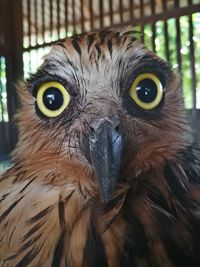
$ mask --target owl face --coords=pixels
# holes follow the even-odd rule
[[[187,139],[185,132],[185,124],[181,94],[179,87],[179,80],[169,64],[147,50],[127,29],[85,34],[66,39],[66,41],[56,44],[45,58],[44,62],[37,72],[27,82],[28,90],[21,90],[21,111],[18,116],[19,124],[19,140],[16,158],[20,157],[35,169],[41,168],[45,173],[45,169],[55,169],[64,180],[70,179],[68,170],[71,165],[74,173],[80,171],[75,182],[79,183],[84,180],[80,174],[87,173],[85,180],[91,180],[96,184],[104,198],[106,202],[115,190],[118,184],[132,181],[143,173],[157,166],[161,167],[165,161],[176,156],[177,151],[184,147]]]

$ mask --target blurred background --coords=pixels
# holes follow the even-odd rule
[[[178,69],[182,74],[182,91],[189,120],[193,130],[194,141],[198,147],[200,143],[200,0],[0,0],[0,169],[4,168],[7,163],[9,153],[11,152],[15,145],[17,140],[17,131],[12,121],[12,117],[16,113],[17,101],[16,92],[14,84],[17,80],[27,78],[42,62],[42,56],[48,52],[52,44],[59,40],[76,33],[80,33],[113,26],[117,26],[129,24],[133,25],[136,31],[140,32],[138,36],[146,45],[150,50],[154,51],[161,57],[171,62],[172,66]]]

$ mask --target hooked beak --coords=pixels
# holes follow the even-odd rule
[[[86,157],[93,167],[100,189],[104,202],[107,203],[116,186],[119,176],[121,162],[122,146],[123,148],[122,140],[122,136],[120,132],[114,127],[112,121],[106,118],[105,119],[101,119],[93,130],[90,132],[87,144],[84,148]]]

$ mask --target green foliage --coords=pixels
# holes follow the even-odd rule
[[[4,57],[0,57],[0,122],[3,121],[8,121],[7,103],[7,99],[6,84],[6,70],[5,59]]]

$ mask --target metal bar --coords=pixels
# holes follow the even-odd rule
[[[45,42],[45,10],[46,12],[45,5],[45,0],[42,0],[42,34],[43,42]]]
[[[169,45],[169,41],[168,26],[168,22],[166,21],[164,21],[164,30],[165,46],[165,50],[166,58],[169,62],[170,60],[170,54]],[[164,0],[162,0],[162,10],[164,13],[167,9],[167,2]]]
[[[180,20],[178,17],[176,20],[176,48],[177,60],[179,72],[181,72],[182,68],[181,51],[180,53],[181,49],[181,35],[180,24]]]
[[[0,155],[1,155],[5,154],[8,149],[7,150],[8,144],[8,139],[6,135],[6,126],[5,128],[6,123],[4,119],[4,114],[5,112],[4,107],[2,94],[3,92],[3,86],[0,79],[0,109],[1,113],[0,126]],[[0,56],[0,75],[2,72],[2,59]]]
[[[115,11],[113,11],[113,0],[109,0],[109,8],[110,10],[110,5],[112,5],[112,16],[118,14],[119,16],[119,9]],[[123,10],[124,14],[126,12],[130,12],[130,7],[127,7],[123,6]],[[110,12],[111,13],[109,9],[106,13],[104,9],[104,17],[109,16],[110,16]],[[99,14],[95,15],[94,13],[93,16],[94,20],[97,19],[99,19]],[[134,6],[134,4],[132,4],[133,8],[134,9],[138,9],[141,7],[139,6]],[[90,20],[89,16],[87,19],[85,16],[85,21],[86,21]],[[144,3],[144,6],[146,6],[148,5]],[[106,0],[103,0],[103,3],[105,3],[104,1]],[[132,3],[134,3],[134,1],[132,0]],[[123,2],[123,0],[122,0],[122,4]]]
[[[76,34],[76,21],[75,6],[75,0],[72,0],[72,14],[73,28],[73,33]]]
[[[200,11],[200,4],[193,4],[192,6],[175,8],[171,9],[167,9],[165,12],[157,13],[154,14],[153,18],[150,17],[152,17],[151,15],[147,16],[144,16],[144,18],[139,18],[127,21],[123,23],[114,24],[117,26],[129,24],[136,20],[138,22],[138,26],[140,24],[140,20],[143,24],[156,22],[159,20],[166,20],[170,18],[177,18],[181,16],[188,15],[194,13],[196,13]],[[130,10],[129,6],[128,8],[124,8],[124,10],[122,11],[126,12],[130,11]],[[133,9],[135,10],[140,8],[140,6],[137,6],[133,5],[134,8]],[[109,13],[111,12],[104,12],[104,16],[109,16]],[[118,14],[119,14],[119,10],[113,12],[113,15]],[[97,15],[93,15],[94,20],[95,19],[98,19],[99,16]],[[148,5],[144,3],[144,7]],[[133,4],[135,2],[132,0]],[[149,19],[149,18],[151,18],[150,22]]]
[[[57,17],[57,28],[56,26],[57,30],[57,34],[59,40],[60,34],[60,24],[61,26],[60,19],[60,0],[57,0],[57,11],[56,9]]]
[[[164,21],[164,30],[165,44],[165,52],[167,61],[170,61],[170,56],[169,41],[168,26],[168,25],[167,21]]]
[[[152,27],[152,48],[155,53],[156,51],[156,45],[155,41],[156,37],[156,27],[154,23],[153,22],[151,29]]]
[[[109,0],[109,14],[110,20],[110,24],[113,25],[113,7],[112,2],[113,4],[112,0]]]
[[[119,7],[120,17],[120,21],[123,22],[123,1],[121,0],[119,2]]]
[[[142,18],[135,18],[132,20],[122,23],[115,24],[116,28],[118,26],[123,26],[128,25],[131,23],[133,25],[147,24],[154,23],[160,20],[165,21],[171,18],[178,18],[181,16],[191,15],[191,14],[199,12],[200,8],[200,4],[195,4],[195,5],[184,7],[176,8],[167,10],[163,13],[157,13],[152,16],[145,16]],[[110,27],[106,27],[104,28],[108,28]]]
[[[81,14],[81,31],[84,32],[85,31],[84,22],[84,8],[83,10],[84,5],[83,0],[80,0]]]
[[[193,4],[192,6],[169,9],[162,13],[155,13],[152,17],[151,15],[142,17],[143,18],[134,18],[128,21],[121,23],[116,23],[115,26],[118,27],[116,26],[134,25],[149,24],[154,23],[160,20],[165,21],[171,18],[178,18],[181,16],[189,15],[200,11],[200,4]],[[109,17],[110,15],[110,9],[108,12],[104,12],[104,17],[107,16]],[[85,18],[85,22],[88,21],[92,22],[91,21],[91,16],[87,18]],[[93,22],[94,20],[94,19],[98,19],[100,17],[93,14]],[[130,11],[130,8],[124,8],[124,12],[126,12]],[[119,13],[119,11],[112,13],[112,16]],[[65,0],[65,1],[67,7],[68,0]],[[111,27],[109,25],[108,27],[104,27],[104,29]],[[81,23],[81,21],[78,21],[76,20],[77,23]],[[67,15],[66,13],[65,19],[67,19]],[[108,0],[112,2],[114,0]],[[91,0],[90,0],[91,2],[93,1]]]
[[[28,32],[29,46],[31,46],[31,11],[30,4],[30,0],[28,0],[27,5],[27,11],[28,15],[27,13],[28,17],[27,15],[28,23]]]
[[[192,86],[192,101],[193,105],[192,112],[192,124],[195,130],[196,127],[197,117],[196,103],[197,105],[196,92],[196,80],[195,63],[194,47],[193,34],[194,36],[193,29],[193,24],[192,17],[191,15],[188,17],[189,21],[189,32],[190,50],[190,54],[191,68]]]
[[[1,120],[3,123],[4,119],[4,114],[3,116],[4,112],[3,103],[2,99],[3,87],[1,81],[0,82],[0,101],[1,115]],[[2,61],[0,56],[0,75],[2,72]]]
[[[50,0],[49,4],[50,2],[50,29],[51,39],[53,35],[53,5],[52,1],[54,0]]]
[[[103,21],[104,17],[103,16],[103,0],[99,0],[99,4],[100,16],[100,27],[103,28],[103,23],[104,25]]]
[[[179,0],[174,0],[174,7],[179,7]]]
[[[90,14],[90,27],[92,31],[94,27],[94,23],[93,10],[93,3],[92,5],[93,1],[91,0],[89,0],[89,4]]]
[[[176,52],[177,56],[178,68],[181,73],[182,66],[181,57],[180,49],[181,51],[181,37],[180,22],[179,18],[176,18],[176,43],[177,47]],[[179,0],[174,0],[174,6],[175,8],[179,8]]]
[[[140,16],[143,17],[144,15],[144,1],[142,0],[140,2]],[[142,33],[141,40],[144,44],[144,26],[145,25],[141,24],[141,31]]]
[[[56,43],[57,43],[57,39],[56,41],[46,42],[48,43],[39,44],[25,48],[23,48],[23,52],[29,52],[33,50],[38,50],[36,49],[44,48],[50,46],[51,46]],[[64,38],[58,40],[63,41],[66,39]]]
[[[130,14],[130,19],[132,20],[134,16],[133,15],[133,0],[129,0]]]
[[[68,22],[68,0],[65,0],[65,29],[67,34],[68,30],[68,25],[69,27]]]
[[[157,13],[153,15],[155,16],[146,16],[139,18],[135,18],[132,20],[128,21],[124,23],[114,24],[117,26],[123,26],[128,25],[131,23],[132,25],[149,24],[154,23],[160,20],[162,20],[166,21],[171,18],[179,18],[180,16],[191,15],[191,14],[199,12],[200,8],[200,4],[196,4],[191,6],[171,9],[169,9],[162,13]],[[55,43],[54,41],[41,46],[42,45],[31,46],[27,48],[24,49],[24,51],[29,51],[36,48],[45,47]],[[92,18],[90,22],[93,29],[93,12],[91,12],[93,10],[92,0],[90,0],[90,14],[91,13],[90,18]],[[66,18],[65,25],[67,31],[68,25],[67,15],[66,13],[65,20]],[[50,27],[51,29],[52,20],[51,9],[50,12]],[[65,0],[65,7],[67,7],[68,1],[69,0]],[[107,15],[110,15],[110,10],[109,12]],[[50,0],[51,4],[52,0]],[[109,27],[105,27],[103,28],[107,28]],[[65,11],[67,10],[66,8]]]
[[[176,55],[178,66],[179,73],[181,73],[182,67],[182,58],[180,50],[181,52],[181,36],[180,21],[180,17],[179,17],[175,19],[176,31]],[[180,8],[179,4],[180,6],[179,0],[174,0],[174,8],[179,9],[180,9]],[[181,79],[181,83],[180,85],[183,92],[182,80]]]
[[[35,27],[35,35],[36,37],[35,36],[36,42],[37,45],[38,41],[38,7],[37,0],[34,0],[34,13]]]
[[[152,31],[152,47],[154,52],[156,52],[156,45],[155,41],[156,37],[156,28],[155,23],[152,23],[152,27],[151,25]],[[151,15],[154,16],[155,14],[155,0],[151,0]]]
[[[144,0],[140,0],[140,16],[143,17],[144,15]]]
[[[166,21],[171,18],[179,18],[180,16],[191,15],[191,14],[199,12],[200,8],[200,4],[198,4],[188,7],[183,7],[178,9],[178,8],[167,10],[163,13],[159,13],[154,15],[155,16],[148,16],[140,18],[135,18],[132,20],[125,23],[115,24],[117,26],[129,25],[130,23],[133,25],[147,24],[154,23],[160,20],[162,20]],[[37,44],[39,45],[30,46],[26,48],[23,48],[23,52],[28,51],[26,52],[33,50],[31,49],[36,49],[44,47],[50,46],[56,42],[54,41],[46,43],[45,43],[41,45]],[[92,0],[90,0],[90,14],[92,10]],[[92,28],[93,29],[93,15],[91,15],[92,19],[92,20],[90,20]],[[65,6],[67,6],[68,0],[65,0]],[[68,26],[68,21],[66,18],[66,24],[64,25]],[[108,27],[103,27],[106,28],[110,28]],[[53,0],[49,0],[51,1]]]

